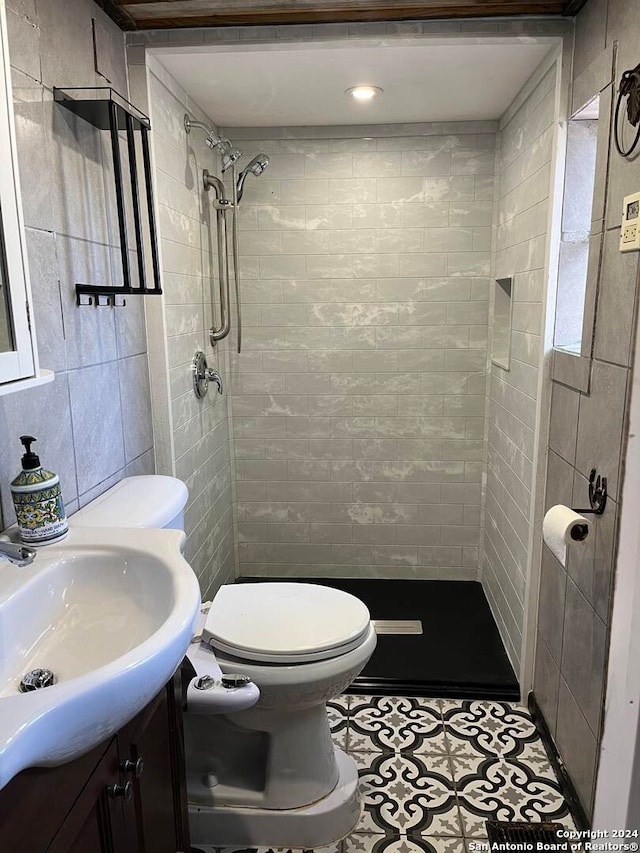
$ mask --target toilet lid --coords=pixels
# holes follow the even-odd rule
[[[223,585],[214,599],[203,630],[203,639],[222,652],[246,659],[264,662],[289,663],[311,662],[338,656],[358,647],[370,629],[370,615],[366,606],[357,598],[340,590],[308,583],[265,583]]]

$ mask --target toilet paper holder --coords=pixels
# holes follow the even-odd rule
[[[590,509],[574,508],[574,512],[581,514],[589,513],[599,515],[603,515],[607,501],[607,478],[597,474],[596,468],[592,468],[589,477],[589,495]]]

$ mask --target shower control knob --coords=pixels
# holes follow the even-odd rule
[[[252,679],[248,676],[240,674],[223,674],[221,680],[222,686],[228,689],[243,687],[250,683]]]
[[[210,382],[216,384],[219,394],[223,394],[223,381],[221,375],[215,370],[209,367],[205,354],[199,350],[195,354],[192,363],[192,375],[193,389],[195,394],[198,399],[202,399],[206,396]]]

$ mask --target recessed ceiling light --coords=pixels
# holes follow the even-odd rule
[[[349,88],[345,92],[345,94],[352,96],[355,100],[363,102],[369,101],[383,92],[382,88],[376,86],[366,85],[360,85]]]

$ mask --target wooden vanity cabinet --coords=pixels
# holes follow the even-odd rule
[[[19,773],[0,793],[0,850],[34,853],[186,853],[190,850],[182,730],[180,677],[178,673],[146,708],[111,739],[80,758],[56,768],[32,768]]]

